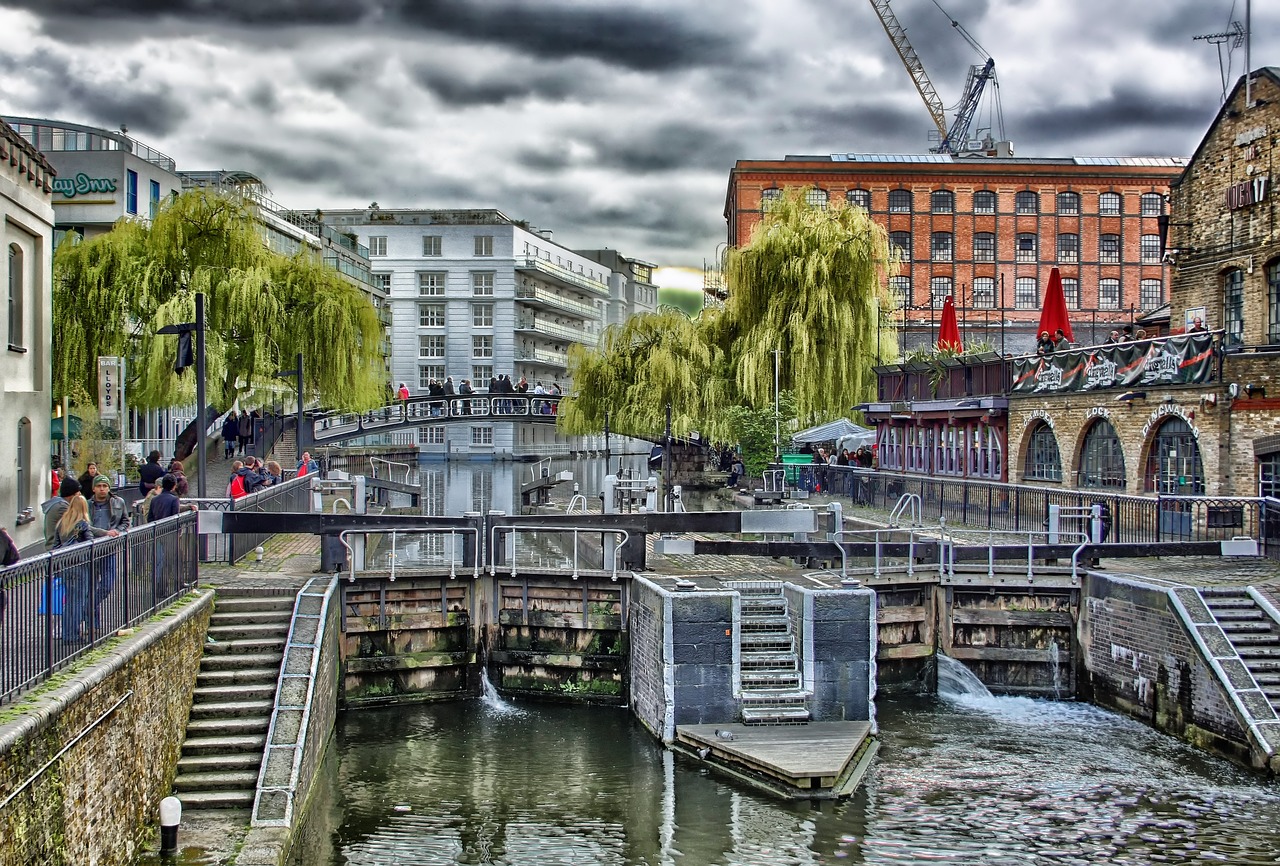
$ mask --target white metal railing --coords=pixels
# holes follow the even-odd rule
[[[387,475],[386,480],[394,481],[395,480],[392,476],[392,467],[402,468],[404,471],[404,481],[401,483],[410,484],[409,480],[412,467],[407,463],[395,461],[371,455],[370,460],[372,477],[379,478],[378,471],[378,466],[381,464],[386,466]]]
[[[541,287],[529,287],[521,286],[516,289],[516,300],[535,301],[570,312],[580,315],[588,319],[598,316],[598,311],[590,304],[555,294],[549,290]]]
[[[836,543],[841,553],[841,580],[847,580],[849,576],[847,551],[840,541],[843,536],[858,537],[872,536],[875,544],[873,576],[878,578],[882,575],[884,561],[883,548],[885,536],[892,540],[893,536],[902,534],[903,530],[895,529],[874,529],[870,530],[838,530],[829,534],[830,540]],[[905,573],[909,576],[914,575],[916,536],[916,530],[908,530],[908,556]]]
[[[529,330],[575,342],[590,343],[595,342],[595,336],[585,326],[576,328],[551,322],[534,317],[519,317],[516,323],[516,330]]]
[[[922,521],[922,511],[921,500],[918,494],[912,493],[903,493],[895,505],[889,517],[889,526],[897,528],[899,519],[908,512],[913,526],[919,526]]]
[[[479,578],[481,573],[479,551],[480,530],[476,527],[428,528],[408,530],[370,531],[345,530],[339,534],[339,540],[347,551],[349,564],[349,582],[355,582],[357,553],[347,538],[358,535],[364,539],[365,557],[369,555],[368,536],[389,536],[391,548],[385,555],[388,565],[387,569],[372,569],[366,564],[361,570],[361,574],[372,572],[380,578],[384,572],[389,572],[389,580],[393,582],[397,579],[397,570],[403,572],[407,570],[406,565],[399,565],[402,559],[429,564],[440,557],[426,556],[412,556],[411,546],[418,537],[448,537],[450,541],[448,553],[449,574],[450,580],[457,577],[459,559],[457,537],[471,535],[475,541],[475,552],[472,578]],[[401,547],[401,542],[407,539],[408,543]]]
[[[547,260],[535,257],[516,257],[514,264],[516,268],[537,270],[562,282],[598,295],[607,297],[609,293],[608,287],[605,283],[575,272],[568,268],[554,264]]]
[[[494,525],[490,530],[490,551],[497,551],[497,537],[499,533],[511,535],[513,539],[510,568],[510,576],[515,577],[518,573],[517,559],[514,541],[521,532],[546,533],[572,533],[573,542],[572,551],[572,579],[577,580],[580,574],[579,539],[580,534],[620,536],[613,546],[612,557],[611,579],[616,582],[621,549],[629,539],[628,530],[586,526],[508,525]],[[491,555],[490,576],[497,576],[497,555]]]

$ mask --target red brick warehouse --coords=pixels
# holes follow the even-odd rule
[[[745,245],[771,199],[788,187],[809,187],[809,202],[824,206],[839,200],[866,208],[873,219],[889,231],[891,242],[901,251],[903,267],[888,287],[900,306],[906,346],[933,341],[943,298],[953,293],[966,341],[985,339],[1010,353],[1030,350],[1050,269],[1059,266],[1078,343],[1103,342],[1110,329],[1159,312],[1168,301],[1169,267],[1165,262],[1160,224],[1171,185],[1188,161],[1173,157],[1118,157],[1021,158],[995,150],[980,154],[839,154],[828,156],[788,156],[779,160],[739,160],[730,173],[725,208],[729,245]]]

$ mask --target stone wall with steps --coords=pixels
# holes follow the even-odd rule
[[[213,600],[213,593],[203,592],[139,627],[138,631],[114,644],[14,706],[21,715],[0,725],[0,803],[30,783],[0,810],[0,863],[15,866],[54,863],[132,864],[173,778]]]

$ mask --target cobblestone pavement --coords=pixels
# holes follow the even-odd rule
[[[299,588],[318,571],[320,563],[319,538],[308,534],[276,535],[263,544],[263,558],[259,563],[252,554],[234,565],[223,563],[201,563],[199,569],[200,584],[220,588],[233,589],[268,588]]]

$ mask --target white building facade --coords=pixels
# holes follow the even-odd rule
[[[431,381],[452,378],[455,389],[466,378],[479,393],[485,393],[493,376],[507,374],[515,384],[525,377],[532,392],[538,384],[569,390],[568,351],[574,343],[595,347],[609,316],[614,274],[608,266],[554,243],[549,237],[492,209],[456,210],[389,210],[373,209],[325,212],[326,223],[354,232],[368,249],[375,282],[384,285],[391,309],[391,387],[405,383],[413,395],[426,394]],[[455,424],[421,428],[418,444],[424,453],[472,456],[559,453],[569,450],[571,444],[548,425],[500,423]]]
[[[0,379],[3,383],[0,420],[0,522],[23,548],[43,540],[38,504],[52,495],[50,478],[51,356],[52,324],[52,260],[54,223],[53,192],[55,177],[51,164],[13,129],[0,120],[0,244],[5,249],[0,261],[7,292],[3,316],[7,347],[0,359]]]

